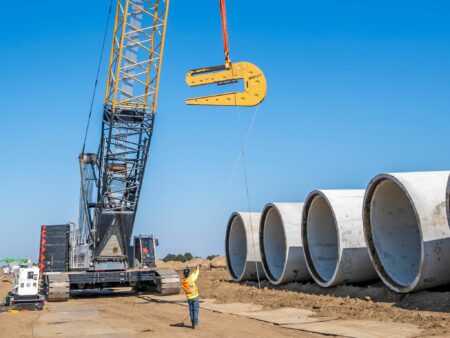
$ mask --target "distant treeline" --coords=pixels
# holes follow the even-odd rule
[[[192,254],[188,252],[184,254],[171,254],[165,255],[167,256],[162,259],[165,262],[174,261],[183,262],[183,263],[191,260],[194,258]],[[211,256],[207,256],[206,259],[211,260],[214,258],[220,256],[218,255],[209,255]],[[197,258],[201,258],[199,257],[194,257]]]

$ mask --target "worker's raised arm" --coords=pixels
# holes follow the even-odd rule
[[[191,280],[195,282],[197,280],[199,273],[200,269],[198,265],[196,269],[191,275]]]

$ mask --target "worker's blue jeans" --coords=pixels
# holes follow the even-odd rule
[[[198,325],[199,307],[199,297],[197,297],[193,299],[188,299],[189,309],[190,316],[193,327]]]

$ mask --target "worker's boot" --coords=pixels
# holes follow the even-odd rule
[[[196,323],[192,322],[192,329],[196,329]]]

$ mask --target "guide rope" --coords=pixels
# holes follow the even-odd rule
[[[261,287],[260,278],[258,264],[256,252],[256,245],[254,236],[253,225],[253,219],[251,209],[250,195],[249,191],[248,176],[248,172],[246,162],[244,140],[244,136],[242,128],[242,123],[241,119],[239,106],[237,104],[237,98],[235,93],[234,98],[235,96],[236,111],[238,126],[240,134],[240,147],[243,167],[244,175],[244,181],[248,210],[250,222],[250,228],[252,239],[252,243],[255,260],[255,266],[257,278],[258,286],[259,290]],[[255,117],[259,107],[258,105],[253,115]],[[252,122],[254,122],[254,118],[252,118]],[[253,125],[251,123],[250,127]]]
[[[236,159],[234,166],[228,179],[227,182],[226,186],[218,207],[217,212],[216,218],[218,218],[223,209],[225,202],[227,196],[231,187],[231,185],[233,181],[238,168],[241,162],[242,157],[242,153],[239,149],[239,153]],[[248,139],[250,137],[256,118],[259,108],[259,104],[253,113],[251,121],[246,133],[244,141]]]
[[[251,211],[251,206],[249,189],[248,178],[248,172],[246,162],[244,142],[244,138],[243,133],[239,107],[236,105],[236,109],[239,131],[240,129],[240,143],[242,160],[244,175],[244,182],[246,194],[248,211],[250,220],[250,229],[252,237],[252,241],[253,251],[255,259],[255,265],[257,277],[258,284],[258,288],[261,288],[259,271],[258,264],[256,257],[257,257],[256,252],[256,245],[254,236],[253,225],[253,219]]]

